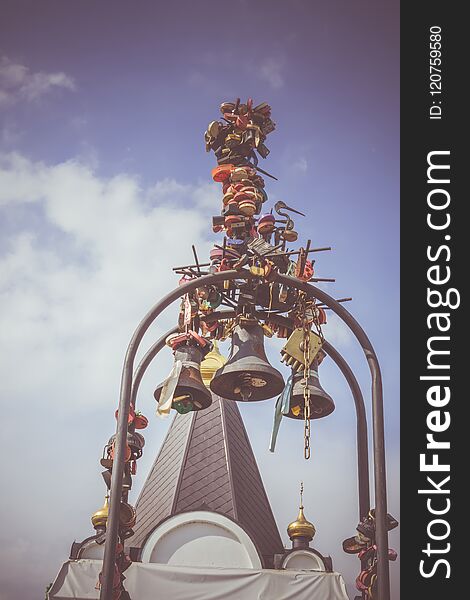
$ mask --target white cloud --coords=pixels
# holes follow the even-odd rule
[[[54,89],[61,88],[71,91],[75,90],[75,82],[70,76],[63,72],[48,73],[40,71],[36,72],[31,72],[29,68],[19,63],[14,62],[5,56],[0,59],[0,107],[5,106],[9,106],[19,101],[34,101],[50,92]]]
[[[306,158],[304,157],[299,157],[298,159],[293,162],[291,166],[291,170],[295,173],[300,174],[304,174],[307,172],[308,168],[308,162]]]
[[[266,82],[274,89],[281,89],[284,85],[283,68],[284,70],[284,60],[272,58],[269,58],[262,62],[258,68],[259,74],[262,80]]]
[[[115,380],[126,344],[131,332],[153,302],[177,285],[178,278],[170,271],[173,265],[192,261],[190,241],[197,243],[199,255],[203,258],[208,255],[209,243],[205,237],[210,231],[208,204],[211,198],[217,207],[218,199],[211,185],[191,186],[167,180],[158,183],[151,189],[143,189],[136,178],[124,174],[108,179],[99,178],[85,165],[72,161],[52,166],[32,162],[15,153],[0,160],[0,205],[7,205],[11,216],[18,208],[31,206],[36,219],[21,221],[18,231],[6,237],[7,251],[0,261],[1,297],[0,338],[9,350],[3,362],[4,394],[18,394],[18,383],[15,365],[21,360],[30,374],[22,386],[21,394],[24,401],[39,387],[47,390],[49,404],[61,401],[62,380],[51,373],[59,366],[64,377],[76,378],[77,370],[91,379],[86,400],[78,390],[69,390],[70,408],[86,410],[86,403],[107,403],[110,399],[102,392],[108,382]],[[162,321],[168,326],[173,323],[167,318]]]

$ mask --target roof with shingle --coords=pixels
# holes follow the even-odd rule
[[[142,547],[150,533],[166,518],[184,512],[201,509],[223,514],[238,523],[250,536],[257,547],[266,567],[272,566],[273,554],[283,552],[283,546],[237,403],[214,396],[212,405],[207,409],[182,415],[176,414],[136,504],[137,522],[134,528],[135,534],[129,541],[133,547]]]

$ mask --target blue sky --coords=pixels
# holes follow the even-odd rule
[[[378,352],[384,375],[390,512],[399,517],[398,490],[399,424],[399,227],[399,38],[397,2],[347,1],[231,2],[228,6],[211,1],[169,3],[116,1],[78,2],[5,0],[0,21],[0,229],[2,393],[6,448],[16,447],[2,503],[12,516],[2,532],[3,563],[0,598],[26,600],[37,596],[56,573],[73,540],[90,535],[89,515],[101,505],[103,492],[98,461],[102,447],[113,431],[121,364],[130,335],[149,307],[177,283],[170,266],[191,260],[191,242],[203,257],[217,238],[211,231],[211,216],[219,212],[220,190],[209,178],[216,159],[204,151],[203,134],[208,122],[217,118],[220,101],[249,97],[271,103],[277,128],[266,140],[271,153],[261,165],[280,179],[265,183],[270,205],[280,199],[308,214],[296,220],[301,242],[310,237],[314,246],[333,245],[333,252],[317,255],[317,276],[336,277],[336,283],[323,286],[335,297],[353,296],[348,308],[365,328]],[[274,402],[241,408],[282,535],[296,513],[298,482],[304,479],[306,514],[317,525],[317,547],[332,558],[350,585],[357,570],[356,560],[341,553],[341,540],[353,534],[356,521],[354,414],[347,388],[332,364],[323,363],[320,374],[323,384],[336,401],[336,412],[315,425],[313,459],[303,462],[301,425],[283,422],[276,454],[267,453]],[[135,487],[135,498],[168,425],[155,419],[152,390],[168,371],[172,357],[162,355],[144,380],[139,402],[151,421]],[[353,365],[369,401],[370,378],[360,348],[333,317],[324,332]],[[174,323],[174,311],[169,310],[144,340],[143,349]],[[271,362],[278,362],[277,343],[268,345]],[[391,544],[398,549],[398,533],[392,533]],[[36,556],[24,578],[25,562]],[[398,565],[391,565],[393,580],[397,581]]]

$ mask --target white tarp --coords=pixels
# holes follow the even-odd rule
[[[340,574],[315,571],[251,569],[204,568],[179,567],[156,564],[133,563],[125,572],[126,579],[124,585],[132,600],[322,600],[348,600],[344,581]],[[99,592],[95,588],[102,565],[102,560],[81,559],[64,563],[49,593],[50,600],[86,600],[99,598]]]

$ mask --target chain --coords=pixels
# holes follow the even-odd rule
[[[316,302],[314,301],[312,306],[313,314],[313,321],[318,334],[323,345],[324,339],[324,337],[319,317],[319,311],[316,306]]]
[[[304,294],[299,297],[300,303],[303,331],[303,339],[304,371],[303,386],[304,408],[304,458],[309,459],[311,454],[310,445],[310,413],[311,409],[309,381],[310,375],[310,324],[306,316],[306,298]]]

